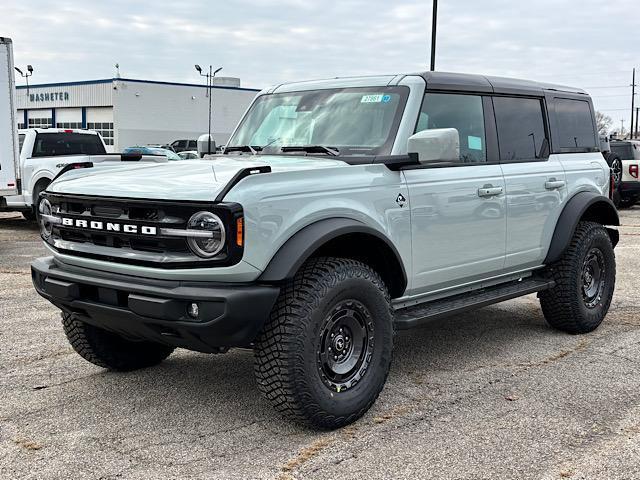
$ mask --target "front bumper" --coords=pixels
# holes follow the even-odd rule
[[[253,284],[229,284],[148,279],[126,275],[101,272],[63,264],[51,257],[36,259],[31,266],[33,283],[38,293],[62,310],[89,324],[114,332],[134,340],[146,340],[203,352],[217,352],[222,348],[248,345],[252,343],[268,317],[280,291],[277,286]],[[199,312],[198,318],[191,318],[187,312],[191,303],[197,303]]]

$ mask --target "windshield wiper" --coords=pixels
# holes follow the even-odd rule
[[[249,145],[239,145],[237,146],[229,146],[225,147],[224,154],[227,154],[227,152],[239,151],[242,152],[249,152],[253,155],[256,155],[258,151],[262,151],[262,147],[257,145],[253,146]]]
[[[328,154],[332,156],[339,156],[339,149],[335,147],[329,147],[322,145],[301,145],[299,146],[285,146],[281,147],[281,152],[289,152],[302,151],[308,153],[324,153]]]

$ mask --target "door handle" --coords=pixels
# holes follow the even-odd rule
[[[499,186],[500,187],[494,187],[491,185],[486,185],[481,188],[479,188],[477,193],[479,197],[489,197],[496,196],[502,194],[503,190],[503,187]]]
[[[545,182],[545,187],[548,191],[549,190],[559,189],[565,186],[566,182],[562,180],[557,180],[553,178]]]

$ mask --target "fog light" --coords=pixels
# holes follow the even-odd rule
[[[188,308],[188,312],[187,310],[189,316],[195,319],[197,319],[199,314],[199,307],[197,303],[191,303]]]

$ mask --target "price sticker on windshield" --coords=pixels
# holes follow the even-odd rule
[[[382,102],[385,95],[381,94],[371,94],[367,95],[363,95],[361,99],[361,103],[378,103]]]

